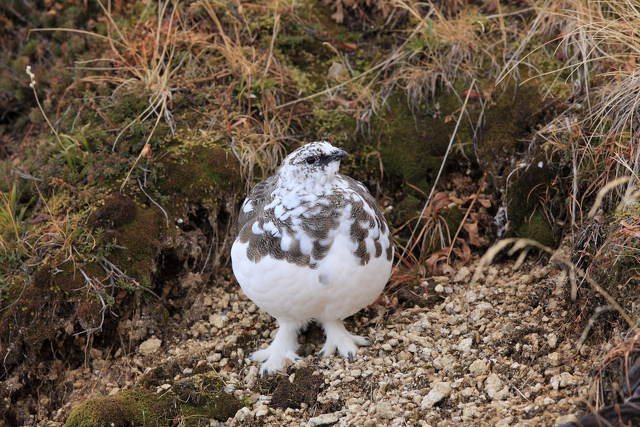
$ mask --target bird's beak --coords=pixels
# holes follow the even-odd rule
[[[337,149],[330,155],[330,159],[333,161],[339,161],[345,157],[349,156],[347,155],[349,154],[345,151],[341,149]]]

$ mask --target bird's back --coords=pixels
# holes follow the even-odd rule
[[[316,267],[328,253],[337,235],[342,234],[347,236],[353,244],[353,252],[359,260],[360,265],[366,265],[371,258],[384,257],[390,261],[392,256],[392,247],[386,222],[375,200],[363,184],[347,176],[337,174],[330,189],[323,194],[299,194],[297,199],[284,201],[278,199],[274,192],[277,182],[277,176],[272,176],[253,187],[242,206],[238,221],[239,234],[237,240],[243,243],[248,243],[247,252],[248,258],[255,262],[268,255],[274,258],[304,266]]]

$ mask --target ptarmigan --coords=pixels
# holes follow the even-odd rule
[[[238,221],[239,232],[231,251],[233,271],[244,293],[259,307],[276,318],[279,328],[272,343],[265,349],[254,352],[251,360],[262,362],[261,374],[268,374],[283,369],[285,359],[297,360],[297,332],[311,320],[321,323],[326,335],[326,341],[321,351],[322,356],[330,356],[337,350],[342,356],[352,359],[360,346],[370,344],[366,338],[349,334],[342,320],[375,301],[382,291],[390,276],[394,249],[391,241],[389,228],[375,200],[363,184],[338,172],[340,160],[348,154],[326,141],[308,143],[288,155],[276,174],[257,184],[250,192],[242,206]]]

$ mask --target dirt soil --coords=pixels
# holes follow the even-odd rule
[[[590,342],[578,353],[575,345],[582,329],[572,323],[566,295],[566,274],[540,262],[525,265],[515,272],[509,264],[485,267],[480,282],[470,283],[474,268],[461,267],[455,277],[429,277],[408,296],[399,295],[399,303],[393,307],[372,306],[347,321],[350,331],[372,338],[372,346],[361,349],[356,360],[351,363],[337,356],[321,359],[317,355],[324,339],[318,326],[312,326],[300,337],[302,361],[288,367],[287,374],[264,379],[258,377],[258,365],[247,358],[250,352],[268,344],[274,331],[274,322],[247,299],[229,276],[211,283],[198,302],[204,315],[185,329],[174,330],[174,338],[160,344],[151,335],[135,352],[120,355],[112,360],[103,360],[98,351],[88,366],[61,374],[60,380],[72,383],[66,403],[50,421],[34,415],[32,425],[62,425],[72,407],[93,395],[112,394],[131,386],[154,367],[179,365],[174,381],[204,368],[217,370],[227,385],[224,389],[248,404],[225,422],[211,420],[209,425],[324,425],[393,426],[416,425],[446,426],[453,425],[536,426],[553,425],[587,408],[583,400],[589,387],[589,374],[603,348]],[[158,386],[159,393],[172,385]]]

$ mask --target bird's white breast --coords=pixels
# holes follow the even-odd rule
[[[342,319],[351,315],[375,301],[382,291],[390,276],[392,263],[384,256],[373,258],[366,265],[361,265],[359,258],[353,254],[353,242],[340,232],[336,237],[327,255],[320,261],[315,269],[276,259],[268,255],[255,262],[251,261],[247,256],[247,244],[236,240],[232,248],[232,264],[234,273],[245,294],[261,308],[277,318],[305,321],[310,319],[325,320]]]

